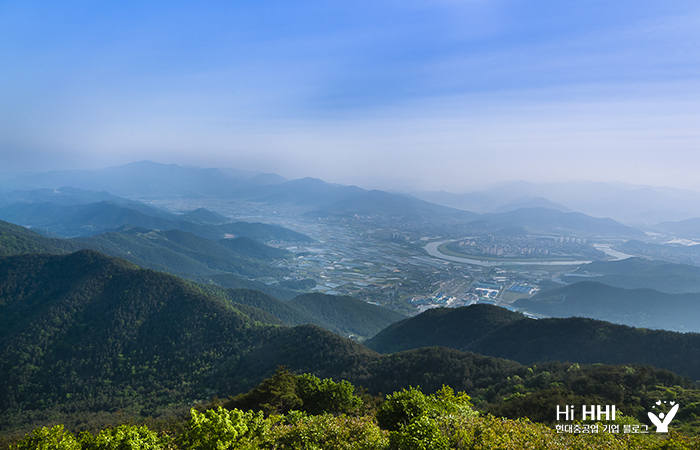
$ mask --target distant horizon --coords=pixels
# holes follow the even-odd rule
[[[523,179],[516,179],[491,182],[473,186],[462,191],[436,190],[404,190],[397,188],[385,188],[363,185],[359,183],[348,183],[326,179],[322,176],[311,174],[295,178],[286,176],[280,173],[263,170],[252,170],[231,166],[207,166],[191,164],[166,163],[147,159],[131,161],[123,164],[110,165],[99,167],[39,170],[18,170],[12,171],[0,170],[0,175],[18,176],[25,175],[38,175],[46,173],[65,172],[97,171],[142,163],[152,163],[165,166],[173,165],[185,168],[231,170],[244,173],[249,173],[251,177],[262,175],[276,175],[291,181],[307,178],[316,179],[332,184],[358,187],[367,190],[383,190],[389,192],[405,194],[434,193],[442,193],[459,195],[482,192],[519,183],[525,183],[536,186],[591,184],[600,184],[634,189],[639,188],[668,189],[700,194],[700,188],[696,190],[665,185],[656,185],[636,183],[615,180],[605,181],[578,179],[574,179],[563,181],[535,181]]]

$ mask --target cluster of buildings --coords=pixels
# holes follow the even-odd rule
[[[545,257],[557,254],[567,254],[567,251],[561,246],[566,246],[570,252],[569,246],[574,245],[582,245],[586,244],[586,239],[579,237],[557,236],[559,237],[536,237],[532,236],[522,237],[499,237],[498,240],[493,236],[489,235],[484,237],[476,238],[466,238],[454,244],[453,250],[470,255],[481,255],[511,257]]]

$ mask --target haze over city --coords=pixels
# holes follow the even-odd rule
[[[141,160],[279,173],[289,179],[311,176],[334,182],[381,189],[465,191],[475,186],[512,180],[541,181],[593,180],[700,189],[697,179],[700,107],[700,6],[693,1],[659,2],[646,1],[586,2],[471,0],[466,1],[352,2],[211,2],[196,4],[165,2],[98,4],[70,1],[61,3],[4,1],[0,9],[0,145],[0,172],[105,167]]]

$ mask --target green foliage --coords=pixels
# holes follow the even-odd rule
[[[57,425],[51,428],[44,427],[34,430],[31,434],[27,434],[22,440],[11,446],[11,450],[81,450],[81,445],[72,433],[65,431],[63,425]]]
[[[322,380],[312,374],[305,374],[297,376],[292,374],[281,366],[273,376],[265,380],[249,392],[238,396],[226,403],[226,408],[237,408],[261,411],[266,415],[277,414],[283,414],[293,410],[298,410],[313,414],[331,413],[335,414],[356,412],[362,407],[362,400],[353,394],[355,387],[347,381],[337,383],[330,379]]]
[[[263,439],[269,431],[269,423],[265,421],[261,413],[243,412],[237,409],[228,410],[220,407],[200,413],[196,409],[191,409],[191,418],[189,422],[189,428],[181,439],[182,445],[189,450],[221,450],[254,448],[256,439]]]
[[[227,410],[219,406],[201,413],[193,408],[186,428],[173,425],[161,437],[145,426],[123,425],[103,430],[96,435],[82,432],[78,440],[60,425],[50,428],[40,428],[14,443],[11,450],[150,450],[161,449],[184,450],[227,450],[282,449],[327,450],[486,450],[494,449],[513,450],[527,449],[546,450],[565,448],[584,450],[687,450],[700,448],[700,437],[687,437],[677,433],[636,435],[627,433],[607,433],[601,427],[599,433],[589,434],[560,433],[551,427],[524,419],[512,420],[486,415],[476,415],[471,409],[469,396],[457,394],[448,386],[435,394],[426,395],[413,388],[392,393],[376,416],[394,426],[393,431],[382,430],[372,416],[352,416],[325,414],[313,415],[300,411],[291,411],[285,415],[275,415],[265,418],[261,412]],[[629,418],[623,417],[619,423],[629,423]],[[316,380],[311,380],[311,385],[317,385]]]
[[[315,416],[309,416],[305,414],[290,414],[281,425],[275,428],[274,435],[278,448],[313,450],[378,450],[386,448],[387,440],[387,433],[380,430],[370,417],[355,417],[337,416],[326,414]]]
[[[81,433],[80,440],[83,446],[83,450],[159,450],[167,447],[169,443],[169,439],[160,437],[154,432],[143,426],[121,425],[117,427],[105,429],[95,436],[87,432]]]
[[[297,392],[302,401],[303,410],[311,414],[336,413],[349,413],[358,410],[362,405],[362,400],[354,394],[355,387],[347,381],[335,382],[331,379],[322,379],[310,374],[302,374],[297,377]]]
[[[425,395],[419,389],[411,387],[387,396],[386,402],[380,407],[376,414],[378,423],[382,428],[392,431],[403,430],[416,420],[420,418],[428,418],[433,419],[448,415],[469,417],[478,414],[471,409],[470,397],[461,392],[455,395],[453,389],[444,385],[441,390],[432,395]],[[417,426],[416,430],[424,430],[428,425],[424,420],[421,425]]]
[[[449,447],[449,442],[446,436],[443,435],[439,427],[437,420],[423,415],[416,418],[407,425],[402,424],[399,431],[390,433],[390,448],[398,450],[447,450]]]
[[[224,272],[251,278],[271,276],[286,276],[288,271],[269,265],[269,259],[261,255],[259,259],[249,252],[242,254],[218,242],[214,242],[186,231],[174,230],[163,231],[140,228],[133,228],[118,232],[114,231],[88,237],[76,238],[69,241],[74,245],[99,251],[109,255],[124,258],[142,267],[177,274],[187,274],[191,276],[211,275]]]
[[[275,414],[283,414],[295,409],[299,409],[303,405],[303,400],[298,396],[297,389],[297,377],[283,367],[279,367],[273,376],[263,381],[256,387],[246,394],[242,394],[234,398],[225,405],[229,409],[237,408],[244,409],[249,409],[262,412],[266,415]]]

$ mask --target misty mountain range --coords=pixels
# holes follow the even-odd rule
[[[291,180],[272,174],[258,174],[230,169],[202,169],[144,161],[100,170],[64,171],[8,176],[0,183],[0,219],[33,227],[64,236],[79,236],[114,230],[118,224],[168,229],[181,228],[163,221],[178,220],[197,222],[190,217],[181,217],[139,202],[162,198],[225,198],[227,202],[250,203],[269,206],[284,205],[296,208],[298,212],[321,217],[382,216],[396,220],[455,221],[486,225],[494,230],[511,226],[524,226],[540,232],[557,231],[585,234],[619,235],[640,239],[645,238],[643,231],[656,229],[691,238],[698,236],[692,219],[700,209],[700,194],[671,189],[592,183],[535,184],[519,182],[469,194],[429,193],[399,194],[328,183],[314,178]],[[103,209],[107,203],[133,211],[119,218],[120,223],[102,223],[84,218],[85,230],[67,229],[62,217],[90,214],[88,204],[100,204]],[[161,220],[147,225],[134,211]],[[63,228],[51,226],[52,214],[61,223]],[[607,218],[638,225],[635,229]],[[684,219],[678,225],[668,219]],[[114,220],[119,214],[112,212]]]

